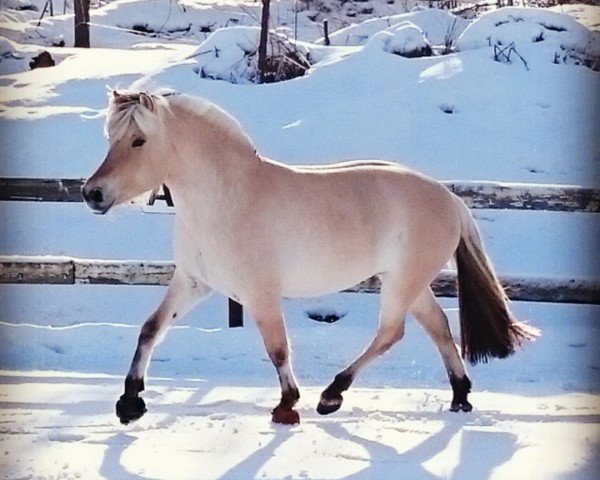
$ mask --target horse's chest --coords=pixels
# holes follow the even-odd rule
[[[228,248],[224,241],[218,242],[216,238],[204,239],[202,235],[194,235],[189,232],[184,235],[179,231],[179,239],[175,243],[175,256],[177,266],[186,270],[189,274],[216,291],[233,296],[236,290],[237,277],[241,275],[239,265],[239,259],[243,251]]]

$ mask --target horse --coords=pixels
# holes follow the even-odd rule
[[[176,209],[173,246],[176,269],[163,300],[142,326],[131,365],[124,382],[124,391],[116,405],[116,413],[123,425],[140,418],[148,410],[140,394],[145,388],[146,371],[153,350],[170,326],[214,290],[240,302],[252,315],[280,381],[281,399],[271,412],[273,423],[298,424],[300,416],[294,408],[300,397],[291,362],[281,299],[309,297],[341,291],[375,275],[381,282],[379,324],[373,339],[359,356],[335,377],[321,394],[316,412],[324,415],[337,411],[342,406],[343,396],[362,369],[403,337],[406,314],[412,314],[438,348],[452,388],[451,411],[472,411],[468,396],[472,386],[463,359],[475,363],[510,356],[524,340],[532,340],[538,333],[534,328],[517,321],[509,309],[508,300],[483,247],[475,221],[464,202],[437,181],[393,162],[375,160],[353,161],[317,166],[289,166],[259,154],[238,121],[209,100],[172,92],[111,91],[104,130],[110,144],[106,158],[81,189],[84,198],[93,213],[106,214],[114,207],[167,183],[172,194]],[[457,268],[461,339],[461,353],[453,340],[446,316],[436,300],[429,285],[453,257]]]

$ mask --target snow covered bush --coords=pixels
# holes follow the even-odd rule
[[[223,27],[254,22],[249,16],[240,11],[224,11],[212,8],[201,3],[167,0],[154,0],[150,2],[146,0],[122,0],[118,2],[110,3],[94,11],[94,21],[106,25],[113,25],[119,28],[136,31],[141,33],[166,36],[173,34],[188,32],[193,33],[209,33]]]
[[[40,10],[36,5],[29,0],[3,0],[0,4],[2,9],[10,9],[18,11],[32,11],[36,12]]]
[[[199,47],[194,55],[198,64],[195,69],[201,77],[228,81],[232,83],[257,83],[260,77],[258,67],[258,49],[260,34],[260,27],[233,27],[225,29],[218,30],[209,36]],[[267,47],[267,63],[266,82],[280,81],[302,76],[310,66],[309,59],[309,49],[307,45],[301,42],[295,42],[282,33],[270,31]]]
[[[582,64],[598,70],[600,66],[600,34],[589,30],[569,16],[546,10],[526,8],[503,8],[483,15],[466,28],[456,42],[457,51],[513,45],[514,49],[520,52],[527,52],[532,48],[546,50],[546,59],[555,63]]]
[[[0,75],[7,75],[22,71],[29,69],[28,65],[29,59],[33,51],[37,51],[37,48],[28,48],[22,47],[8,39],[0,37]]]
[[[445,10],[433,9],[421,9],[412,12],[372,19],[339,30],[330,35],[331,45],[348,46],[358,46],[366,44],[370,38],[378,32],[408,21],[420,29],[428,41],[433,45],[443,45],[456,39],[468,25],[468,21]]]
[[[406,21],[377,33],[369,41],[367,48],[380,48],[389,53],[411,58],[415,57],[430,56],[432,53],[431,45],[420,28],[410,22]]]

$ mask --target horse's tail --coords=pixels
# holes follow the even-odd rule
[[[458,293],[460,317],[462,356],[474,364],[487,361],[489,357],[503,358],[513,353],[516,345],[521,345],[523,340],[532,340],[539,335],[539,330],[516,321],[508,307],[508,299],[483,248],[481,238],[473,217],[466,206],[460,199],[456,198],[461,218],[461,238],[455,254],[458,274]]]

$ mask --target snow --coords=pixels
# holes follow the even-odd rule
[[[434,45],[443,45],[448,41],[455,40],[470,22],[447,11],[434,9],[423,9],[391,16],[370,19],[338,30],[330,35],[331,44],[350,46],[364,45],[369,38],[378,32],[404,22],[409,22],[425,32],[427,40]]]
[[[471,368],[474,412],[458,415],[447,411],[451,395],[439,356],[418,325],[409,317],[406,339],[367,370],[346,395],[342,410],[327,418],[314,411],[321,389],[362,350],[376,329],[377,295],[341,294],[309,300],[283,302],[302,396],[299,405],[302,424],[290,428],[270,424],[270,410],[278,401],[277,379],[251,318],[242,329],[226,329],[226,299],[215,294],[179,322],[155,352],[144,396],[150,410],[141,420],[124,428],[113,414],[141,323],[160,301],[164,287],[0,285],[0,479],[35,478],[129,479],[373,478],[481,478],[592,479],[598,470],[600,306],[514,303],[517,316],[542,329],[543,336],[510,358]],[[467,22],[439,9],[405,12],[398,2],[344,3],[342,23],[332,20],[331,47],[322,45],[322,10],[299,1],[297,36],[312,64],[305,76],[271,85],[255,85],[241,72],[230,82],[238,58],[255,47],[258,3],[118,0],[92,10],[92,50],[51,46],[71,35],[72,15],[46,16],[39,29],[35,28],[40,12],[5,10],[0,52],[1,176],[86,177],[97,167],[107,149],[102,130],[107,86],[123,88],[135,81],[206,97],[225,107],[240,120],[261,153],[289,163],[319,163],[352,158],[382,158],[399,161],[441,179],[487,180],[597,186],[600,182],[597,145],[600,74],[574,62],[554,62],[555,48],[592,51],[593,7],[562,6],[551,10],[504,9]],[[122,207],[109,217],[92,216],[81,204],[45,204],[0,202],[1,254],[60,255],[87,258],[169,260],[173,215],[143,215],[139,206]],[[475,211],[489,252],[501,274],[599,278],[600,264],[594,239],[600,234],[598,215],[549,212]],[[393,44],[416,32],[432,46],[433,57],[402,58]],[[293,38],[294,2],[276,2],[274,9],[284,28],[276,33]],[[495,62],[493,43],[513,46],[526,61]],[[28,71],[28,61],[45,48],[58,63],[54,68]],[[440,299],[457,335],[457,300]],[[441,56],[450,26],[457,52]],[[224,52],[217,63],[200,54],[207,47]],[[129,31],[141,22],[146,30],[165,30],[160,34]],[[370,6],[381,19],[353,12]],[[340,317],[335,323],[315,322],[310,317]],[[557,11],[574,12],[581,24]],[[45,1],[29,2],[41,9]]]
[[[600,31],[600,6],[592,4],[585,4],[569,3],[567,4],[558,5],[548,8],[548,10],[568,15],[576,20],[588,28],[593,31]]]
[[[196,59],[198,65],[194,70],[203,78],[228,81],[232,83],[257,83],[259,77],[258,62],[258,50],[260,34],[260,28],[255,26],[247,27],[237,27],[233,27],[220,29],[210,35],[198,48],[191,57]],[[272,32],[267,45],[267,56],[272,57],[285,57],[293,54],[293,62],[308,66],[309,47],[302,42],[295,42],[283,35]]]
[[[523,8],[507,8],[490,12],[483,15],[464,30],[456,42],[456,50],[461,51],[498,46],[502,47],[513,44],[516,50],[526,57],[533,54],[533,48],[542,50],[538,55],[543,56],[549,61],[556,63],[571,63],[577,61],[582,61],[586,57],[597,60],[600,55],[600,33],[591,31],[570,17],[551,11],[541,12],[535,9]]]
[[[429,56],[432,52],[431,45],[420,28],[410,22],[406,21],[394,26],[379,32],[372,37],[367,44],[369,49],[374,48],[379,48],[386,52],[399,55],[406,57],[412,57]]]
[[[594,478],[598,412],[597,391],[598,307],[516,304],[517,313],[544,329],[544,337],[510,359],[472,368],[476,389],[472,396],[476,411],[460,416],[447,411],[450,395],[441,363],[422,330],[409,319],[406,340],[367,371],[347,397],[342,411],[334,417],[319,417],[314,410],[322,386],[365,344],[367,332],[375,327],[376,296],[347,294],[335,296],[335,308],[349,307],[349,314],[334,324],[315,323],[303,314],[315,301],[285,302],[302,396],[299,407],[303,423],[290,429],[272,425],[267,420],[278,395],[273,371],[251,321],[242,329],[224,329],[224,299],[212,297],[172,331],[156,352],[150,368],[151,381],[145,394],[150,410],[138,423],[124,429],[113,416],[113,402],[121,393],[121,375],[126,366],[138,332],[135,316],[143,316],[158,297],[155,287],[131,287],[126,292],[112,287],[10,287],[7,292],[27,311],[10,318],[41,318],[44,325],[1,324],[1,335],[9,348],[2,351],[2,414],[6,422],[0,435],[2,450],[9,452],[1,461],[5,478],[48,476],[65,471],[65,478],[127,478],[139,475],[145,478],[384,478],[389,468],[400,469],[415,478],[517,478],[530,472],[538,478]],[[443,304],[455,328],[456,302],[444,299]],[[73,310],[88,322],[70,325]],[[99,312],[96,301],[108,298],[113,301]],[[339,347],[339,337],[344,337],[344,349]]]

